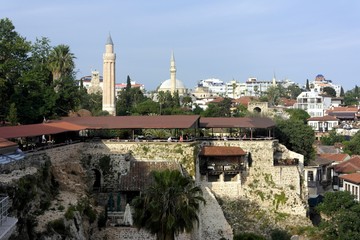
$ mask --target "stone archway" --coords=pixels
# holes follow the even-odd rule
[[[248,111],[256,113],[267,113],[268,111],[268,102],[250,102],[248,105]]]
[[[261,113],[261,108],[259,107],[255,107],[253,110],[253,112],[257,113]]]
[[[97,169],[92,169],[92,170],[94,173],[94,177],[93,190],[95,191],[99,191],[101,188],[101,172]]]

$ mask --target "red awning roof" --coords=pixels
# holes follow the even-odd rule
[[[91,117],[68,117],[63,119],[63,121],[84,126],[88,129],[167,129],[180,129],[197,128],[197,122],[200,116],[196,115],[162,115],[160,116],[113,116]]]
[[[234,117],[230,118],[224,117],[204,117],[200,119],[200,127],[203,128],[265,128],[274,127],[275,123],[269,118],[265,118],[257,117],[259,118],[238,117]]]
[[[37,136],[61,133],[71,131],[78,131],[88,129],[167,129],[183,129],[196,128],[198,124],[199,115],[170,115],[168,116],[121,116],[83,117],[67,117],[60,120],[52,121],[48,123],[25,125],[2,127],[0,127],[0,137],[8,139],[12,138]]]
[[[60,122],[54,123],[46,123],[38,124],[22,125],[16,126],[0,127],[0,137],[8,139],[22,137],[28,137],[46,135],[50,134],[54,134],[71,131],[78,131],[86,129],[86,127],[73,124],[66,122],[58,121]]]
[[[241,156],[246,155],[246,153],[242,148],[238,147],[234,147],[216,146],[208,146],[202,148],[199,155],[202,156]]]

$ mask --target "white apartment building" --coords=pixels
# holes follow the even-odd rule
[[[235,80],[229,81],[231,82],[226,83],[226,97],[232,98],[235,99],[242,97],[240,96],[245,96],[246,91],[247,87],[246,88],[246,83],[241,83]]]
[[[320,117],[324,116],[324,111],[331,107],[331,97],[327,97],[319,95],[319,93],[313,90],[309,92],[302,92],[297,98],[297,103],[295,103],[294,108],[301,109],[305,110],[311,117]]]
[[[276,82],[275,77],[273,80],[269,81],[258,81],[257,78],[248,78],[248,79],[245,84],[246,84],[245,96],[261,96],[261,95],[266,93],[269,86],[276,86],[277,83]]]
[[[206,79],[199,81],[198,86],[199,87],[204,87],[208,88],[209,93],[213,96],[225,96],[226,94],[226,85],[222,80],[214,78],[208,78],[210,79]]]
[[[336,93],[336,96],[339,97],[340,95],[341,89],[341,85],[337,85],[333,84],[331,80],[326,80],[324,76],[322,74],[318,74],[315,78],[315,80],[311,82],[309,82],[311,88],[312,88],[316,91],[321,93],[325,87],[330,87],[334,89]]]

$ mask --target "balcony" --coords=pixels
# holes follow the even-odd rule
[[[295,158],[293,159],[274,159],[273,164],[275,166],[297,166],[299,163],[299,159]]]

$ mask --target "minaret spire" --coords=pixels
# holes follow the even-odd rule
[[[172,51],[170,63],[170,77],[171,87],[171,91],[172,95],[174,95],[176,90],[176,70],[175,61],[174,52]]]
[[[105,52],[103,55],[103,98],[102,107],[103,111],[108,111],[110,115],[116,116],[115,98],[115,65],[116,55],[114,52],[114,47],[112,39],[110,33],[109,34],[105,47]]]

